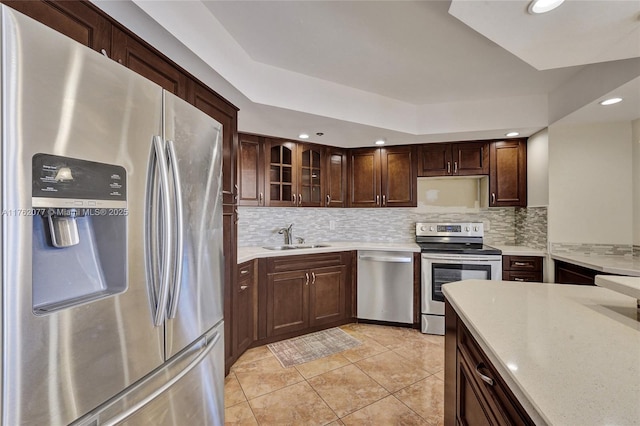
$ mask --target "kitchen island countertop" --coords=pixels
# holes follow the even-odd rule
[[[443,292],[449,302],[506,382],[534,422],[538,424],[571,425],[640,425],[640,322],[637,317],[636,299],[604,288],[588,286],[469,280],[443,285]]]

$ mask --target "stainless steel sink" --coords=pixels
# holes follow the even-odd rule
[[[303,249],[308,248],[317,248],[330,247],[330,245],[326,244],[297,244],[299,245],[295,245],[295,248]]]
[[[266,246],[262,247],[265,249],[272,250],[285,250],[306,249],[317,248],[330,247],[330,245],[326,244],[298,244],[296,245],[288,245],[270,246]]]

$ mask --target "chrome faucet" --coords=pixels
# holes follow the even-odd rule
[[[284,234],[284,244],[289,246],[292,242],[292,236],[293,238],[292,230],[293,224],[290,224],[288,227],[282,228],[277,232],[280,234]]]

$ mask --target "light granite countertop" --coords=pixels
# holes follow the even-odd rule
[[[635,299],[601,287],[587,286],[468,280],[443,285],[443,291],[453,307],[517,397],[534,422],[539,425],[640,425],[640,328]]]
[[[488,244],[491,246],[497,248],[501,250],[503,255],[526,256],[545,257],[547,254],[546,250],[541,249],[537,249],[526,246],[520,245],[500,245]]]
[[[270,250],[260,246],[239,247],[237,253],[237,262],[238,264],[255,259],[260,258],[294,255],[311,254],[340,251],[363,250],[400,251],[420,252],[419,246],[414,243],[385,243],[363,242],[322,242],[329,247],[323,247],[306,249],[284,250]],[[542,257],[546,256],[546,251],[525,246],[521,246],[489,245],[501,250],[503,255],[536,256]]]
[[[259,258],[276,257],[294,255],[301,255],[341,251],[364,250],[394,251],[411,252],[420,252],[420,247],[414,243],[384,243],[362,242],[326,242],[328,247],[311,248],[287,250],[270,250],[263,247],[238,247],[237,256],[237,264]]]
[[[640,277],[617,276],[601,275],[597,275],[595,278],[595,284],[601,287],[607,288],[613,291],[629,296],[638,300],[638,306],[640,309]]]
[[[640,276],[640,257],[606,255],[591,255],[568,253],[552,253],[550,258],[574,264],[605,273],[633,276]]]

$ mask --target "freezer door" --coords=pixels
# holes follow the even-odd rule
[[[224,324],[220,323],[184,351],[175,357],[162,368],[123,394],[78,421],[74,426],[149,426],[182,426],[186,425],[217,426],[224,424]]]
[[[197,339],[223,318],[223,245],[221,180],[222,176],[222,127],[218,122],[186,102],[165,91],[164,95],[165,103],[164,132],[175,197],[177,231],[175,239],[178,243],[175,251],[176,261],[175,279],[171,288],[166,327],[166,358],[170,358]]]
[[[113,61],[2,5],[2,115],[1,202],[3,212],[13,212],[1,216],[2,235],[2,425],[67,424],[96,407],[161,365],[163,361],[163,327],[153,327],[152,308],[146,284],[143,239],[146,177],[153,135],[161,132],[161,89]],[[32,215],[32,159],[37,152],[120,166],[127,172],[128,215],[124,219],[125,256],[119,251],[108,252],[113,239],[123,236],[98,228],[99,217],[89,215],[79,220],[80,242],[90,244],[93,251],[76,252],[73,247],[55,248],[48,243],[46,218]],[[66,284],[77,291],[86,279],[96,279],[122,258],[126,262],[116,294],[80,304],[47,312],[34,310],[34,285],[51,285],[63,290]],[[38,256],[48,259],[45,266],[37,262]],[[67,170],[60,174],[70,177],[76,170]],[[103,214],[127,214],[123,209]]]

